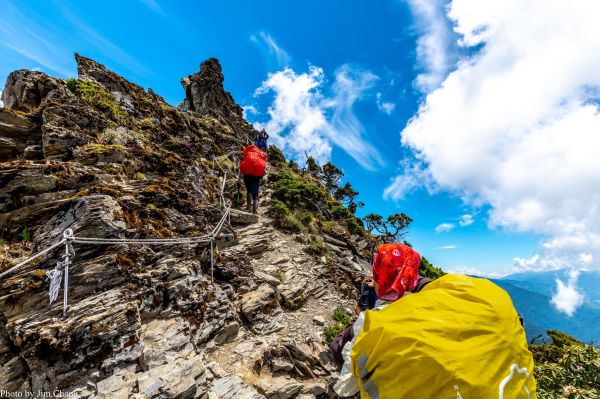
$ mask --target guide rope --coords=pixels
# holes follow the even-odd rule
[[[24,260],[0,274],[1,279],[58,248],[64,244],[65,252],[61,256],[61,260],[57,262],[54,269],[46,271],[46,279],[51,283],[48,292],[50,305],[57,299],[61,284],[64,277],[63,292],[63,309],[62,316],[66,319],[68,298],[69,266],[73,264],[75,253],[73,243],[84,245],[114,245],[118,244],[137,245],[179,245],[210,244],[211,285],[214,283],[214,259],[215,241],[219,236],[226,222],[230,222],[230,217],[232,205],[230,200],[225,198],[224,193],[227,176],[227,172],[214,156],[213,161],[213,171],[216,163],[222,173],[222,180],[218,196],[220,209],[224,209],[223,214],[216,226],[207,234],[200,236],[169,238],[128,239],[120,238],[80,237],[75,235],[72,229],[68,228],[63,233],[62,239],[58,242]],[[220,157],[228,157],[236,152],[234,150]]]

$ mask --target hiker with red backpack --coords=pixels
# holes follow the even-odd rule
[[[267,153],[254,145],[251,145],[246,147],[242,153],[242,157],[238,174],[238,185],[240,185],[243,178],[247,193],[246,197],[247,201],[246,210],[255,214],[257,213],[259,202],[259,194],[261,182],[266,172]]]
[[[457,274],[448,274],[424,284],[418,275],[420,255],[410,247],[403,244],[382,244],[378,249],[373,262],[373,288],[378,298],[373,309],[361,312],[352,329],[352,338],[344,345],[342,353],[344,364],[333,390],[342,397],[349,397],[360,393],[361,398],[396,399],[480,398],[519,399],[536,399],[533,359],[518,315],[508,294],[489,280]]]

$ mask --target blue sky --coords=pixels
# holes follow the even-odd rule
[[[578,121],[590,119],[582,131],[596,122],[594,111],[578,105],[590,103],[597,91],[589,90],[583,103],[578,88],[598,85],[596,74],[580,67],[595,64],[580,54],[571,55],[576,61],[554,72],[565,81],[557,93],[547,93],[528,83],[540,73],[520,66],[542,63],[536,42],[556,37],[536,28],[557,22],[557,16],[549,12],[525,23],[514,17],[521,13],[518,2],[508,1],[503,9],[485,8],[482,2],[400,1],[317,1],[189,2],[157,0],[85,2],[0,1],[0,80],[19,68],[37,69],[64,78],[77,75],[73,51],[95,59],[133,82],[151,88],[175,106],[184,98],[179,79],[198,70],[201,60],[217,56],[223,67],[226,88],[246,110],[249,120],[268,129],[289,155],[301,158],[305,149],[323,161],[330,159],[341,168],[367,205],[359,214],[404,212],[414,219],[407,238],[426,257],[444,269],[506,274],[514,270],[545,270],[549,268],[593,266],[597,231],[589,228],[598,217],[596,211],[580,214],[579,207],[546,183],[545,172],[554,172],[552,165],[538,171],[539,160],[527,145],[541,137],[554,137],[558,145],[547,152],[566,156],[563,167],[580,154],[561,153],[565,147],[559,139],[571,128],[559,124],[551,131],[540,131],[539,125],[549,125],[547,114],[564,115],[568,124],[573,101]],[[590,178],[571,188],[590,201],[597,200],[596,190],[586,190],[580,187],[598,188],[598,179]],[[571,175],[581,176],[586,167],[576,165],[560,178],[572,183]],[[578,138],[583,152],[597,136],[584,135]],[[515,42],[507,32],[518,32],[531,39]],[[565,26],[584,15],[577,14],[564,21]],[[543,108],[541,99],[557,99]],[[546,79],[556,78],[545,68]],[[584,238],[571,246],[575,236]]]

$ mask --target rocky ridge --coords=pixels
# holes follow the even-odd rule
[[[332,310],[339,305],[351,307],[352,280],[331,284],[331,264],[325,257],[307,254],[303,241],[275,226],[269,215],[270,203],[268,191],[257,217],[235,209],[217,244],[214,280],[211,276],[210,251],[206,245],[157,247],[132,245],[92,246],[75,245],[76,255],[70,278],[68,318],[60,318],[62,303],[48,304],[46,273],[59,259],[57,253],[35,262],[0,282],[0,390],[37,392],[59,389],[81,398],[301,398],[332,397],[331,386],[337,372],[322,335],[323,323],[331,322]],[[204,62],[198,72],[182,80],[186,98],[178,108],[171,107],[159,95],[127,81],[91,59],[76,55],[79,78],[65,81],[39,72],[22,70],[11,73],[1,97],[6,108],[0,110],[0,271],[57,241],[67,227],[80,237],[163,238],[205,234],[223,215],[219,203],[220,176],[213,163],[214,158],[234,176],[237,162],[234,156],[256,133],[224,87],[221,67],[214,57]],[[333,258],[348,269],[361,270],[365,262],[343,237],[322,236]],[[234,177],[225,184],[231,199],[236,186]]]

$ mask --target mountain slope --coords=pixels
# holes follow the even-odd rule
[[[582,306],[573,317],[569,317],[557,310],[551,303],[550,298],[542,294],[528,290],[512,284],[511,280],[491,280],[507,291],[511,297],[514,305],[517,310],[524,318],[524,325],[529,341],[541,334],[545,334],[546,330],[550,329],[563,331],[575,337],[583,342],[592,342],[596,343],[600,342],[600,311],[596,308],[585,305]]]
[[[10,75],[1,96],[6,108],[0,110],[0,272],[59,241],[67,228],[77,236],[101,239],[170,239],[203,236],[224,221],[213,247],[207,242],[152,245],[126,241],[111,243],[74,241],[69,277],[67,318],[62,318],[62,287],[57,301],[49,304],[46,272],[56,266],[64,246],[0,279],[0,388],[18,392],[52,392],[57,388],[82,398],[213,398],[316,397],[328,393],[337,371],[323,336],[323,329],[334,323],[334,307],[352,308],[356,293],[353,283],[366,263],[364,241],[338,223],[341,219],[358,229],[357,221],[329,193],[325,199],[338,221],[329,221],[328,234],[305,216],[299,230],[290,231],[264,213],[272,208],[268,195],[263,198],[260,218],[233,209],[228,217],[223,199],[236,200],[237,155],[258,133],[243,118],[241,109],[224,89],[221,68],[216,58],[205,61],[198,72],[181,80],[186,98],[178,108],[170,107],[159,95],[131,83],[92,60],[76,55],[79,78],[64,81],[36,71],[19,70]]]

